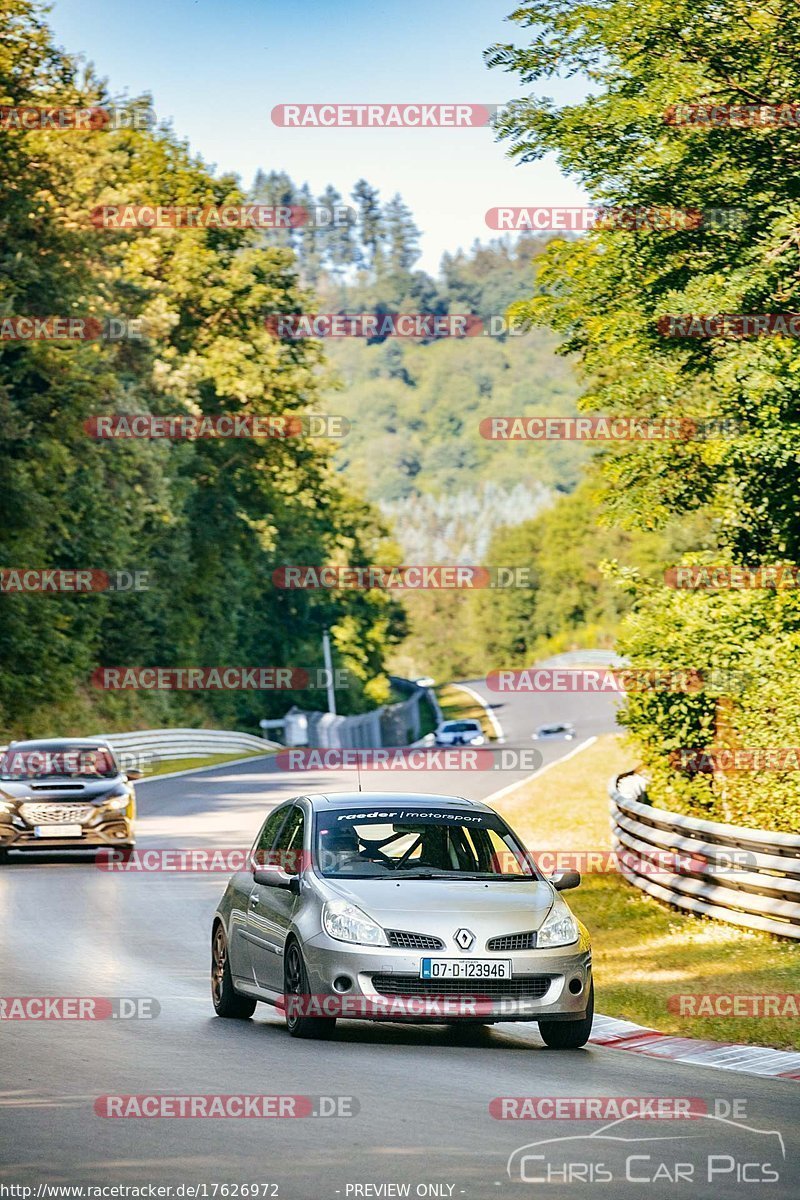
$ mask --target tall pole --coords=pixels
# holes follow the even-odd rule
[[[329,633],[326,627],[323,631],[322,643],[323,641],[323,657],[326,674],[328,711],[335,715],[337,711],[336,707],[334,682]]]

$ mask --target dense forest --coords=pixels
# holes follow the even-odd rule
[[[304,307],[293,251],[264,242],[259,232],[237,228],[102,229],[89,218],[96,206],[112,204],[239,204],[247,199],[236,178],[215,175],[168,127],[152,127],[134,115],[150,108],[149,97],[120,101],[90,72],[55,47],[39,6],[24,0],[0,0],[0,20],[7,34],[0,52],[0,85],[4,105],[117,109],[131,119],[63,132],[0,126],[0,311],[5,316],[141,319],[147,336],[134,340],[3,340],[0,344],[0,423],[3,439],[0,485],[0,561],[5,567],[146,570],[148,591],[93,594],[4,593],[0,598],[0,727],[7,733],[47,733],[194,721],[253,728],[258,718],[284,712],[293,699],[318,704],[325,693],[100,691],[89,682],[96,666],[320,666],[322,627],[333,629],[335,667],[349,672],[341,710],[369,707],[390,694],[383,667],[386,649],[403,634],[402,611],[381,593],[312,593],[277,591],[271,573],[283,563],[341,558],[368,562],[380,557],[385,530],[379,516],[334,470],[332,443],[305,437],[227,440],[92,440],[83,424],[99,414],[116,412],[301,414],[319,407],[320,357],[318,343],[283,344],[264,328],[264,313]]]
[[[26,0],[0,0],[3,20],[11,32],[0,57],[4,105],[114,112],[117,119],[58,134],[8,121],[0,125],[3,248],[0,263],[0,312],[13,323],[20,316],[138,323],[142,337],[77,341],[5,337],[0,343],[0,431],[3,437],[1,562],[6,567],[140,571],[145,591],[54,596],[4,589],[0,597],[0,729],[9,734],[197,722],[253,728],[260,717],[282,714],[291,703],[322,705],[322,693],[234,691],[102,691],[93,686],[98,666],[319,666],[321,630],[332,629],[335,666],[349,672],[339,711],[357,711],[389,698],[386,666],[408,631],[408,606],[382,592],[288,592],[273,586],[274,568],[293,562],[481,561],[495,529],[533,517],[577,483],[585,445],[496,445],[480,437],[478,423],[489,412],[571,414],[577,390],[571,367],[553,354],[558,339],[546,331],[458,340],[288,340],[275,337],[266,318],[274,312],[465,312],[498,318],[530,292],[531,264],[548,239],[502,240],[445,256],[437,279],[417,269],[419,231],[400,196],[383,201],[367,180],[356,181],[348,198],[329,187],[318,197],[279,171],[259,172],[250,190],[207,167],[170,128],[152,123],[150,98],[120,99],[88,69],[54,45],[39,6]],[[195,415],[339,413],[352,420],[346,439],[97,440],[86,433],[98,416],[122,412]],[[110,205],[231,205],[253,203],[347,212],[344,221],[309,221],[289,229],[99,227],[92,214]],[[405,658],[425,671],[426,647],[411,640]]]
[[[795,125],[757,115],[797,95],[800,79],[795,40],[796,6],[784,0],[769,0],[756,11],[741,0],[724,5],[615,0],[601,7],[566,0],[522,5],[511,15],[523,38],[487,50],[487,64],[545,89],[555,73],[583,73],[588,95],[575,104],[558,105],[544,95],[511,103],[500,117],[499,132],[513,158],[528,163],[553,153],[564,170],[579,176],[595,202],[613,208],[656,209],[670,205],[699,212],[726,205],[746,215],[738,228],[600,229],[581,239],[553,241],[538,262],[536,293],[512,308],[522,324],[544,324],[562,337],[562,352],[576,356],[585,386],[580,407],[613,415],[692,418],[736,422],[737,435],[705,440],[622,443],[604,452],[595,479],[602,521],[634,536],[666,537],[668,563],[719,563],[742,568],[797,562],[800,551],[800,382],[800,353],[796,338],[775,332],[760,336],[664,337],[664,319],[672,314],[788,314],[800,308],[800,213],[796,181],[797,139]],[[732,771],[675,767],[675,752],[689,747],[757,748],[800,745],[800,694],[796,669],[800,647],[800,605],[795,587],[759,586],[679,590],[634,560],[616,571],[631,606],[621,622],[618,648],[642,669],[696,669],[712,680],[738,671],[742,686],[728,694],[710,685],[695,693],[643,692],[629,696],[624,718],[650,776],[653,800],[741,823],[793,830],[800,828],[800,787],[796,770]],[[754,118],[676,123],[674,106],[689,103],[724,112],[750,104]]]
[[[509,306],[528,297],[535,277],[531,267],[550,240],[548,235],[498,239],[444,255],[436,278],[414,267],[419,256],[419,230],[399,194],[384,203],[377,189],[361,178],[345,197],[330,186],[317,196],[282,172],[258,173],[250,196],[255,202],[329,214],[345,210],[348,221],[278,231],[275,236],[295,253],[300,279],[315,290],[315,312],[469,314],[482,318],[488,331],[493,318],[497,333],[465,338],[331,338],[323,348],[340,390],[330,396],[329,405],[352,421],[352,430],[337,452],[337,464],[351,482],[388,511],[404,552],[418,561],[453,559],[480,561],[495,526],[532,516],[555,491],[571,491],[588,456],[585,443],[511,443],[499,448],[479,434],[480,419],[491,414],[566,416],[574,413],[578,390],[573,368],[554,353],[559,341],[543,329],[511,330],[505,317]]]

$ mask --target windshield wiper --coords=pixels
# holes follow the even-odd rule
[[[397,870],[393,873],[400,877],[406,879],[434,879],[451,878],[453,873],[445,871],[433,871],[435,870],[416,872],[408,872],[404,870]]]
[[[493,882],[497,881],[540,882],[535,876],[519,875],[507,875],[496,873],[484,873],[480,874],[444,870],[437,872],[430,871],[411,874],[402,871],[402,878],[421,879],[446,879],[456,881],[472,881]]]

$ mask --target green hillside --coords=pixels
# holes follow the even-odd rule
[[[551,239],[545,236],[495,240],[444,256],[436,279],[413,267],[419,255],[419,230],[399,195],[385,202],[366,180],[358,180],[348,198],[329,187],[317,197],[281,172],[258,172],[251,195],[255,202],[349,207],[350,220],[339,227],[303,228],[281,231],[280,239],[295,252],[300,279],[308,288],[308,312],[337,313],[468,315],[480,317],[488,331],[477,336],[433,339],[340,337],[324,341],[329,389],[322,394],[329,410],[347,416],[353,427],[335,457],[338,468],[354,486],[389,514],[405,553],[464,559],[485,553],[488,533],[497,526],[532,518],[555,493],[572,491],[590,452],[586,446],[572,443],[493,443],[480,436],[479,425],[483,418],[500,415],[569,415],[575,412],[577,386],[571,364],[556,354],[558,339],[548,331],[509,332],[504,317],[510,305],[529,298],[535,285],[535,261]],[[482,536],[477,543],[469,526],[481,519]],[[420,538],[420,521],[429,536]]]

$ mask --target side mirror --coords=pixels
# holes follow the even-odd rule
[[[296,875],[289,875],[279,868],[256,868],[253,872],[254,882],[261,885],[282,888],[288,890],[294,894],[300,894],[300,877]]]
[[[550,881],[553,887],[558,891],[573,889],[580,886],[581,880],[580,872],[573,870],[567,870],[550,876]]]
[[[143,771],[137,768],[131,768],[125,772],[125,776],[128,781],[136,781],[143,778]]]

